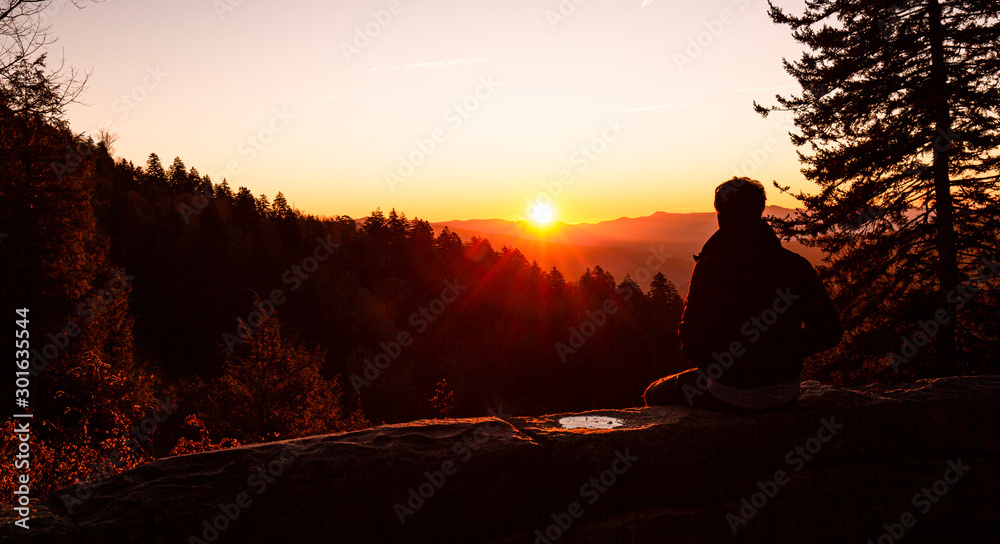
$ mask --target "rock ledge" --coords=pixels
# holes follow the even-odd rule
[[[808,381],[796,406],[756,416],[736,416],[676,407],[640,408],[544,416],[427,420],[159,460],[93,485],[92,495],[69,514],[61,501],[35,504],[29,532],[15,526],[10,504],[0,516],[0,534],[5,542],[105,543],[272,542],[485,542],[489,543],[676,542],[877,542],[886,532],[903,530],[907,542],[996,542],[1000,518],[1000,376],[930,379],[892,389],[841,389]],[[619,418],[623,425],[608,429],[563,429],[558,420],[569,415]]]

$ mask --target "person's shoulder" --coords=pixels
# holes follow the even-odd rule
[[[721,259],[716,255],[708,254],[704,253],[695,256],[695,262],[692,271],[692,275],[693,279],[698,278],[702,278],[709,275],[715,275],[719,269],[723,268]]]
[[[782,247],[781,254],[786,266],[792,267],[795,270],[802,273],[815,273],[815,268],[809,260],[797,253],[789,249]]]
[[[806,264],[812,266],[810,262],[804,257],[798,253],[791,250],[786,247],[782,247],[781,252],[785,259],[795,262],[799,264]]]
[[[793,251],[783,248],[783,258],[786,262],[784,269],[785,278],[794,285],[798,285],[800,289],[813,293],[818,289],[822,289],[822,283],[816,270],[812,263],[804,257]]]

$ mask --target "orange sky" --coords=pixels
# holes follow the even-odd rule
[[[206,0],[104,2],[80,11],[56,1],[48,19],[69,64],[92,72],[84,102],[68,109],[72,128],[93,134],[103,125],[119,135],[115,153],[141,165],[152,150],[167,166],[176,155],[203,173],[272,197],[280,190],[303,212],[361,217],[379,205],[433,221],[474,218],[525,219],[529,202],[551,201],[557,220],[576,223],[659,212],[710,211],[713,187],[736,173],[808,190],[787,135],[790,120],[774,114],[764,121],[750,109],[752,100],[773,104],[773,94],[798,90],[781,66],[781,56],[797,57],[800,50],[785,28],[770,23],[762,0],[727,0],[700,2],[573,0],[440,1],[368,0],[357,2]],[[770,189],[770,203],[792,207],[795,201]],[[803,2],[787,0],[778,3],[798,13]]]

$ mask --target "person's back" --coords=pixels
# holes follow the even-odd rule
[[[804,357],[836,346],[842,335],[841,323],[829,297],[808,261],[783,247],[772,229],[761,217],[766,197],[761,183],[745,178],[735,178],[717,187],[715,201],[720,228],[705,245],[697,259],[679,330],[684,353],[697,368],[651,384],[645,396],[647,404],[685,404],[722,409],[733,407],[751,409],[769,408],[789,402],[797,396]]]

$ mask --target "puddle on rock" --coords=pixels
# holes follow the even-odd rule
[[[563,428],[568,429],[586,428],[589,429],[609,429],[619,427],[625,424],[622,419],[604,416],[572,416],[559,418],[559,423]]]

